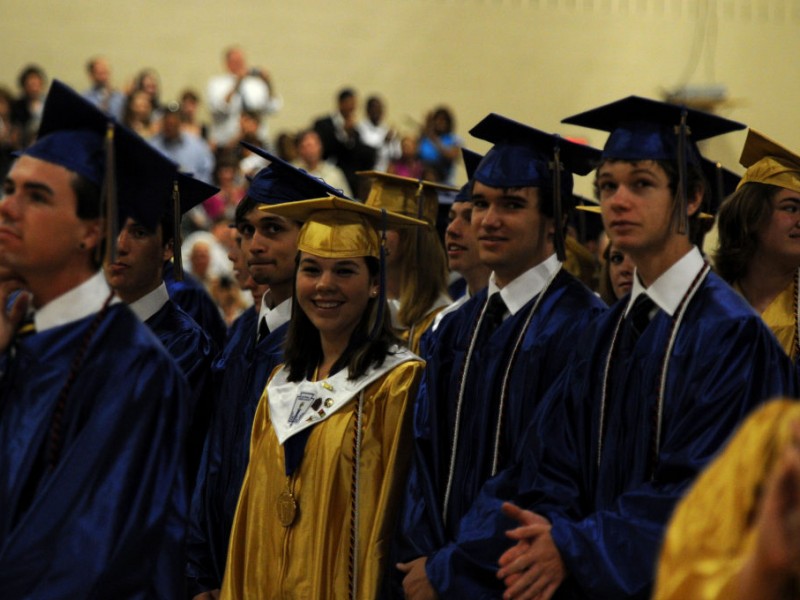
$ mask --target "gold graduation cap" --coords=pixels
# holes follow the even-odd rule
[[[303,222],[297,244],[298,250],[324,258],[352,258],[366,256],[378,258],[380,265],[380,293],[377,314],[369,334],[370,339],[375,339],[381,329],[386,308],[386,230],[407,227],[427,227],[428,223],[424,221],[346,199],[334,196],[322,198],[271,205],[262,205],[260,209],[285,218]]]
[[[739,184],[739,187],[748,182],[755,182],[773,185],[800,193],[800,157],[760,132],[751,128],[748,132],[739,163],[747,169]]]
[[[385,209],[392,212],[425,220],[432,225],[436,224],[438,209],[438,191],[458,192],[458,188],[442,184],[375,171],[359,171],[357,175],[371,179],[370,191],[365,204],[373,207]]]
[[[363,256],[372,256],[380,259],[382,243],[381,235],[387,229],[394,229],[404,227],[429,226],[425,221],[383,210],[354,201],[332,196],[322,198],[298,201],[274,205],[265,205],[260,208],[273,214],[304,223],[298,237],[298,250],[326,258],[349,258]]]

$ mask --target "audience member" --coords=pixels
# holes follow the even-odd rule
[[[454,132],[455,126],[453,114],[448,107],[440,106],[429,113],[426,118],[424,127],[420,135],[418,153],[421,160],[425,166],[433,170],[437,175],[437,180],[450,185],[453,180],[455,163],[459,156],[462,141]]]
[[[100,56],[95,56],[88,61],[86,67],[91,87],[83,93],[84,97],[101,110],[118,120],[122,119],[125,106],[125,95],[113,87],[111,81],[111,70],[107,58]]]
[[[372,169],[375,161],[375,150],[363,142],[356,126],[357,95],[352,88],[344,88],[337,94],[337,109],[332,114],[317,119],[313,124],[313,128],[319,136],[323,147],[323,160],[329,160],[343,171],[352,192],[359,198],[364,198],[362,191],[359,187],[359,181],[355,172]]]
[[[204,202],[203,207],[207,216],[213,223],[223,219],[233,221],[236,207],[246,194],[246,187],[241,183],[242,177],[238,161],[232,151],[220,153],[217,159],[214,171],[214,183],[219,189],[218,193]]]
[[[401,154],[399,138],[395,130],[386,126],[383,122],[385,114],[385,108],[383,100],[377,96],[370,96],[366,102],[366,118],[357,124],[358,131],[363,142],[375,150],[375,161],[373,169],[377,171],[387,171],[390,161],[399,158]]]
[[[10,167],[13,160],[12,153],[19,148],[17,130],[13,127],[11,117],[11,109],[13,97],[10,91],[6,88],[0,86],[0,177],[4,177]]]
[[[214,165],[214,157],[207,143],[200,136],[181,130],[181,118],[178,103],[171,103],[167,108],[162,117],[159,131],[148,140],[153,146],[177,164],[182,172],[189,173],[201,181],[211,184]]]
[[[212,77],[208,84],[206,97],[212,117],[212,124],[210,134],[210,141],[213,147],[235,147],[240,138],[240,117],[243,111],[252,111],[262,118],[258,135],[260,140],[269,141],[266,117],[280,110],[283,104],[282,100],[275,90],[275,85],[270,73],[266,69],[259,67],[248,68],[243,49],[236,47],[229,47],[224,54],[226,73]]]
[[[18,133],[18,143],[21,148],[27,147],[35,140],[42,114],[44,104],[46,77],[43,69],[36,65],[28,65],[23,69],[18,78],[18,84],[22,94],[12,102],[11,111],[11,121]]]
[[[401,152],[399,158],[391,161],[387,169],[388,173],[410,178],[417,179],[423,178],[424,166],[418,155],[419,148],[417,139],[411,135],[407,135],[402,137],[400,144]]]
[[[127,96],[124,107],[122,123],[131,129],[143,138],[148,139],[154,136],[158,131],[158,125],[154,119],[152,106],[149,95],[144,90],[137,90],[132,92]]]
[[[181,130],[190,133],[191,133],[207,141],[209,136],[208,126],[204,123],[199,122],[197,113],[200,102],[200,96],[194,89],[188,88],[181,93],[180,100]]]
[[[322,159],[323,151],[322,144],[316,130],[307,130],[298,134],[296,142],[297,157],[293,164],[313,176],[321,179],[334,188],[341,190],[345,196],[352,196],[351,189],[343,172],[336,166],[326,160]]]

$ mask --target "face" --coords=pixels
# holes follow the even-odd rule
[[[481,264],[478,250],[478,246],[474,231],[471,226],[472,212],[472,202],[454,202],[449,212],[449,224],[445,232],[445,243],[448,259],[448,266],[450,270],[462,273],[470,270]]]
[[[346,119],[354,117],[355,112],[356,110],[357,100],[355,96],[351,96],[342,100],[339,104],[339,109],[342,116]]]
[[[175,112],[166,112],[163,117],[161,122],[162,124],[162,135],[168,140],[176,140],[179,136],[181,123],[179,114]]]
[[[269,285],[273,290],[283,288],[290,290],[294,276],[299,226],[294,222],[255,208],[247,214],[244,222],[236,226],[242,238],[241,246],[250,273],[256,282]]]
[[[348,259],[321,258],[301,251],[296,280],[296,297],[299,306],[322,335],[333,339],[348,340],[366,310],[369,299],[378,295],[377,281],[370,276],[366,262],[363,257]]]
[[[139,299],[160,285],[162,278],[163,263],[171,258],[172,252],[169,246],[164,246],[160,224],[155,231],[149,230],[128,217],[118,237],[117,244],[118,257],[114,263],[107,263],[104,268],[109,284],[124,302],[131,303]]]
[[[143,119],[149,117],[152,111],[152,105],[148,96],[146,93],[140,90],[136,92],[135,91],[130,103],[131,112],[136,116]]]
[[[769,221],[758,231],[759,245],[759,252],[788,267],[797,268],[800,264],[800,193],[786,189],[782,189],[775,194],[772,200],[772,213]]]
[[[386,253],[386,263],[387,267],[392,268],[399,266],[401,262],[400,241],[400,235],[398,231],[394,230],[387,230],[386,233],[385,249]]]
[[[383,103],[380,100],[374,99],[367,104],[366,110],[368,118],[375,124],[379,123],[383,117],[384,109]]]
[[[25,95],[29,98],[37,98],[42,94],[44,86],[43,80],[37,73],[30,73],[25,79],[23,83],[23,88]]]
[[[226,65],[229,71],[234,74],[243,74],[246,70],[246,63],[244,55],[242,51],[238,49],[231,49],[227,55],[226,60]]]
[[[79,256],[84,262],[86,252],[95,248],[100,238],[100,221],[95,219],[83,220],[77,216],[77,200],[71,182],[74,175],[63,167],[28,156],[22,156],[14,164],[4,181],[2,199],[0,203],[0,262],[26,280],[36,277],[48,278],[65,270],[73,269]]]
[[[540,214],[538,189],[533,187],[501,189],[488,186],[476,181],[473,188],[472,203],[472,232],[477,238],[480,261],[494,271],[496,282],[501,287],[544,260],[553,253],[552,238],[554,233],[553,220]]]
[[[95,84],[100,85],[107,85],[110,79],[110,68],[107,62],[103,59],[97,59],[92,66],[91,76]]]
[[[320,161],[322,154],[322,145],[318,134],[313,132],[307,132],[298,143],[297,148],[297,153],[303,161],[309,164],[314,164]]]
[[[688,243],[686,237],[676,233],[672,221],[673,205],[674,201],[667,174],[655,161],[644,160],[636,162],[606,162],[598,169],[597,182],[604,225],[612,244],[618,249],[633,256],[637,261],[639,257],[654,256],[668,252],[678,243]],[[695,198],[688,208],[689,216],[698,210],[700,199]]]
[[[190,260],[192,271],[192,273],[202,278],[206,276],[211,262],[211,252],[209,247],[207,244],[198,242],[192,248],[190,255]]]
[[[621,298],[631,290],[633,283],[634,265],[630,257],[626,254],[612,245],[610,249],[608,261],[609,278],[613,289],[614,295],[617,299]]]

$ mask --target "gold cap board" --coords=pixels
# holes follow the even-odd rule
[[[748,182],[755,182],[773,185],[794,191],[800,192],[800,156],[789,150],[763,134],[751,128],[748,132],[739,163],[747,169],[740,182],[739,187]]]
[[[356,174],[371,180],[371,187],[365,204],[372,207],[381,208],[400,214],[422,219],[435,226],[438,210],[438,191],[457,192],[458,188],[438,183],[374,171],[361,171]]]

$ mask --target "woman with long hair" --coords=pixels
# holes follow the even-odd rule
[[[716,269],[724,279],[733,285],[758,312],[773,332],[788,355],[795,360],[800,356],[798,333],[798,279],[800,275],[800,156],[783,147],[755,130],[750,128],[740,162],[747,170],[738,189],[722,205],[718,214],[719,246],[715,256]]]
[[[420,180],[373,171],[357,173],[372,180],[366,205],[421,219],[428,223],[429,227],[394,229],[390,227],[387,233],[387,295],[392,313],[392,323],[407,346],[414,352],[419,352],[419,346],[422,335],[433,323],[437,314],[450,304],[451,300],[447,294],[448,268],[444,247],[435,227],[438,213],[438,192],[457,192],[457,188]]]
[[[288,331],[284,365],[275,370],[260,400],[253,426],[250,461],[235,516],[221,598],[274,598],[289,592],[297,598],[378,598],[386,563],[386,546],[393,531],[397,502],[405,477],[410,429],[410,409],[425,363],[398,344],[388,320],[382,284],[382,241],[377,229],[381,222],[396,229],[425,223],[341,199],[328,198],[269,206],[270,213],[305,222],[299,234],[293,312]]]

